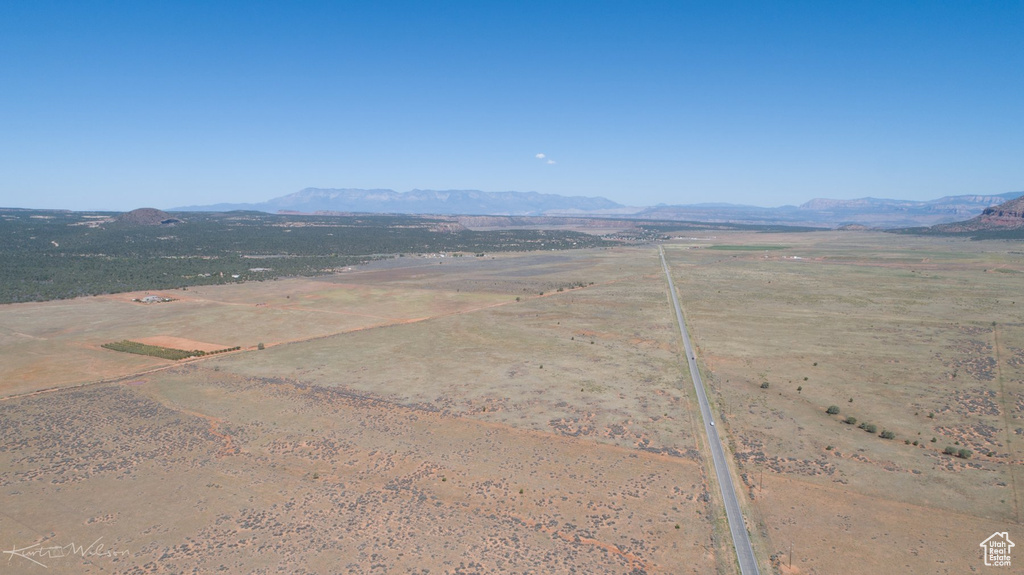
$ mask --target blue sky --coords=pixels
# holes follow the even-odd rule
[[[932,199],[946,195],[1024,191],[1024,2],[387,2],[80,2],[0,2],[0,206],[113,210],[272,199],[306,187],[511,190],[605,197],[631,206],[719,201],[767,206],[798,204],[815,197]]]

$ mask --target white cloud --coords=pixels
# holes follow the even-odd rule
[[[539,153],[535,155],[535,158],[540,159],[545,159],[546,155],[543,153]]]
[[[553,160],[548,159],[546,163],[549,165],[552,165],[557,163]]]

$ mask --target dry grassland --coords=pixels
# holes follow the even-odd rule
[[[0,547],[102,543],[125,556],[44,558],[52,573],[271,572],[306,573],[736,573],[736,565],[715,484],[709,482],[704,441],[657,250],[646,248],[380,262],[335,276],[174,291],[175,302],[147,305],[130,302],[136,294],[0,307],[0,368],[4,375],[0,408]],[[731,233],[700,241],[676,241],[665,248],[724,438],[728,438],[752,536],[764,573],[960,573],[983,569],[978,544],[996,530],[1019,534],[1024,434],[1023,250],[1016,244],[837,232],[795,235]],[[176,363],[99,349],[106,341],[174,338],[244,347],[238,352]],[[890,441],[841,421],[851,416],[896,434]],[[3,556],[5,569],[38,568],[23,558]],[[972,449],[970,460],[943,455],[946,445]]]
[[[1024,481],[1021,466],[1024,443],[1024,295],[1020,282],[1024,258],[1019,244],[839,232],[826,234],[725,236],[666,248],[703,369],[733,443],[739,477],[748,491],[756,535],[784,573],[964,573],[983,568],[979,543],[996,531],[1019,532]],[[779,251],[700,249],[712,243],[737,245],[768,244],[787,246]],[[970,460],[943,454],[946,445],[972,450]],[[874,434],[858,428],[860,421],[878,425]],[[837,416],[824,413],[831,404],[841,408]],[[878,437],[882,430],[893,431],[895,439]],[[858,426],[841,423],[846,417],[856,417]]]
[[[6,395],[118,376],[121,381],[10,398],[0,404],[0,477],[5,508],[0,543],[10,545],[89,543],[101,536],[108,549],[128,550],[129,556],[47,559],[49,569],[68,572],[144,572],[544,573],[734,573],[735,565],[713,484],[709,486],[688,387],[678,360],[677,342],[656,250],[646,249],[463,258],[438,263],[386,262],[322,280],[293,280],[175,292],[176,302],[146,306],[129,302],[137,294],[2,308],[12,327],[0,345],[34,345],[38,354],[52,354],[65,343],[86,351],[104,341],[123,338],[180,337],[247,348],[237,353],[183,362],[151,360],[127,366],[122,355],[99,349],[90,369],[75,373],[76,357],[55,358],[59,380],[28,376],[42,367],[28,358],[6,359],[19,375],[5,382]],[[58,323],[67,308],[81,321]]]
[[[171,292],[177,301],[157,304],[141,304],[130,301],[145,294],[133,293],[61,301],[0,306],[0,372],[5,374],[0,390],[4,396],[115,378],[170,365],[166,360],[118,353],[99,347],[105,342],[170,337],[217,343],[225,347],[255,348],[260,342],[268,346],[368,328],[411,321],[507,302],[509,298],[487,293],[463,293],[417,290],[413,288],[347,284],[340,281],[290,279],[238,285],[197,287]]]

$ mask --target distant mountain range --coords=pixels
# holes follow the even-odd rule
[[[961,221],[979,215],[985,209],[1022,196],[1024,192],[1011,192],[997,195],[971,195],[949,196],[933,200],[921,201],[863,198],[850,200],[814,199],[799,206],[786,206],[771,208],[725,204],[701,204],[685,206],[658,206],[642,210],[633,216],[654,219],[684,220],[763,224],[836,227],[854,225],[881,228],[919,227]]]
[[[625,207],[601,197],[571,197],[533,192],[486,192],[475,190],[414,190],[402,193],[387,189],[329,189],[307,188],[298,192],[264,202],[252,204],[222,204],[178,208],[173,211],[210,211],[253,210],[269,212],[297,212],[310,213],[330,211],[337,212],[416,214],[463,215],[544,215],[552,211],[572,211],[596,213]]]
[[[855,225],[883,228],[918,227],[962,221],[980,215],[985,209],[1022,196],[1024,192],[1013,192],[996,195],[970,195],[950,196],[928,201],[917,201],[865,198],[850,200],[814,199],[801,205],[770,208],[730,204],[659,205],[652,207],[628,207],[601,197],[565,196],[532,192],[486,192],[475,190],[415,190],[403,193],[385,189],[331,189],[307,188],[298,192],[260,203],[226,204],[180,207],[170,211],[218,211],[251,210],[275,213],[321,213],[325,212],[513,216],[581,216],[807,226],[836,227]]]

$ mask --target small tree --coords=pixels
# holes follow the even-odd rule
[[[863,429],[869,433],[873,433],[877,432],[877,427],[875,424],[867,423],[861,423],[859,428]]]
[[[845,418],[844,423],[851,425],[853,425],[857,423],[857,419],[853,416],[849,416]]]
[[[956,447],[952,446],[948,446],[944,449],[944,453],[948,455],[956,455],[958,454],[958,450]]]
[[[972,451],[968,449],[964,448],[960,448],[957,452],[958,457],[962,458],[963,459],[968,459],[972,456]]]
[[[835,405],[831,405],[827,408],[826,413],[832,415],[839,414],[840,412],[840,408]]]
[[[883,430],[880,434],[880,436],[884,439],[894,439],[895,437],[895,433],[891,431],[887,430]]]

